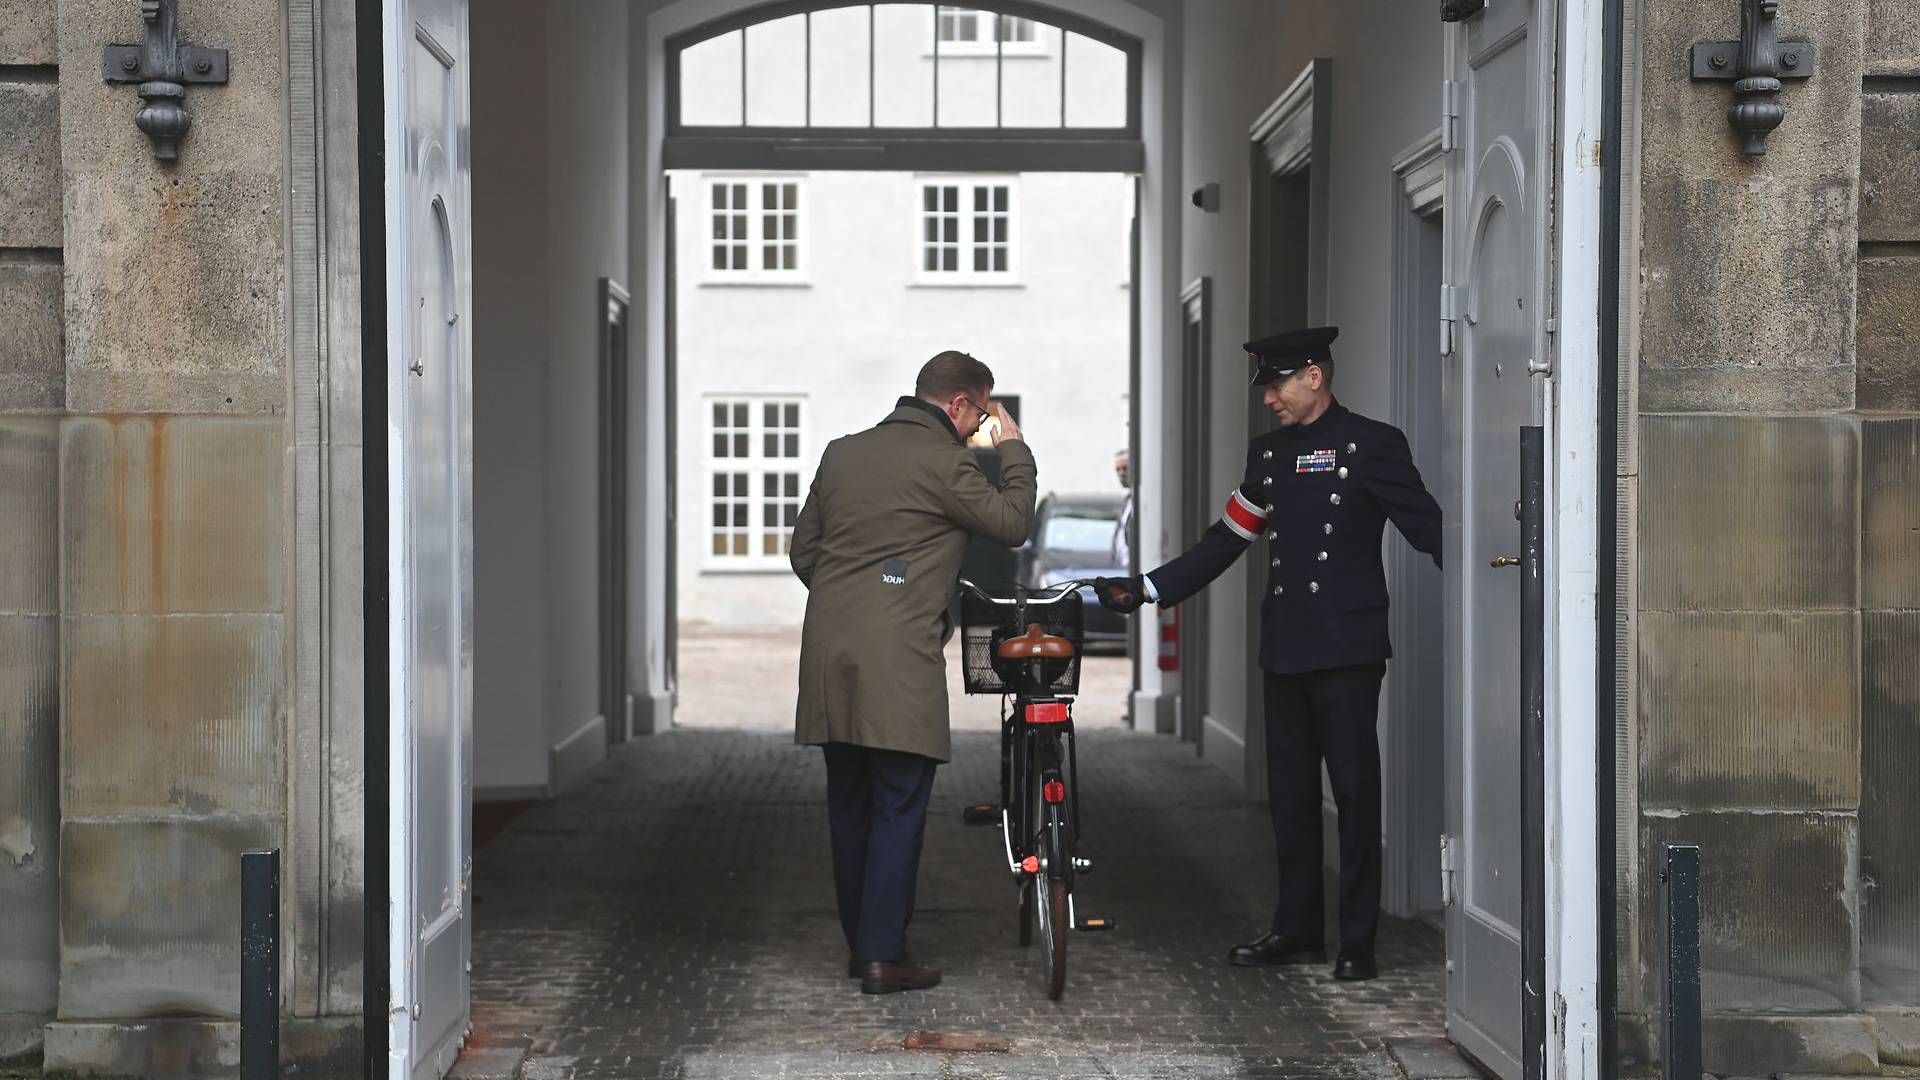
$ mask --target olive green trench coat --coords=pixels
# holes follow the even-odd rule
[[[1035,506],[1036,470],[1031,452],[1022,441],[1002,442],[1002,487],[990,483],[941,410],[913,399],[906,399],[877,427],[835,440],[827,447],[795,528],[791,549],[792,568],[809,589],[798,678],[795,742],[812,745],[834,742],[912,753],[944,762],[952,756],[943,644],[952,632],[948,608],[970,532],[1012,548],[1027,540]]]

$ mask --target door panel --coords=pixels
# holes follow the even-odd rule
[[[1454,837],[1454,901],[1448,912],[1449,1032],[1463,1048],[1508,1080],[1520,1075],[1522,873],[1520,626],[1520,569],[1489,565],[1496,556],[1520,556],[1520,428],[1532,422],[1534,393],[1528,368],[1537,341],[1540,201],[1533,196],[1537,65],[1538,11],[1532,0],[1494,5],[1449,32],[1449,75],[1458,83],[1455,147],[1449,155],[1448,279],[1456,289],[1452,398],[1458,403],[1458,463],[1449,508],[1459,525],[1457,548],[1448,552],[1461,686],[1448,720],[1448,833]]]
[[[468,1027],[471,926],[467,916],[470,863],[472,608],[471,469],[470,252],[468,177],[463,142],[467,129],[466,10],[463,0],[400,0],[389,52],[402,66],[389,85],[391,114],[399,116],[402,146],[389,146],[392,229],[388,254],[393,368],[388,374],[399,444],[391,459],[390,485],[400,505],[394,517],[396,643],[401,643],[391,844],[406,862],[395,874],[391,942],[390,1076],[436,1079],[449,1069]]]
[[[1211,482],[1209,463],[1212,393],[1210,342],[1211,284],[1205,278],[1196,283],[1183,302],[1182,417],[1181,425],[1184,505],[1177,536],[1180,551],[1197,542],[1218,516],[1222,500]],[[1208,660],[1207,655],[1208,591],[1204,590],[1183,602],[1176,611],[1179,622],[1181,739],[1200,744],[1207,710]]]

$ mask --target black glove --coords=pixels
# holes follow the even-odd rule
[[[1143,581],[1140,577],[1120,578],[1098,577],[1093,582],[1096,595],[1104,608],[1125,614],[1138,610],[1145,601],[1145,590]]]

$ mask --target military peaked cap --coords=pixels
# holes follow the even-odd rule
[[[1284,377],[1309,364],[1330,365],[1332,361],[1330,347],[1340,331],[1337,327],[1316,327],[1295,330],[1244,343],[1243,347],[1255,365],[1251,385],[1263,385]]]

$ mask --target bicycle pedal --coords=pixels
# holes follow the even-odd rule
[[[997,805],[989,804],[975,804],[963,809],[963,821],[965,825],[981,826],[998,824],[1000,820],[1000,809]]]
[[[1111,931],[1117,928],[1116,920],[1106,917],[1090,917],[1082,917],[1074,929],[1082,931]]]

